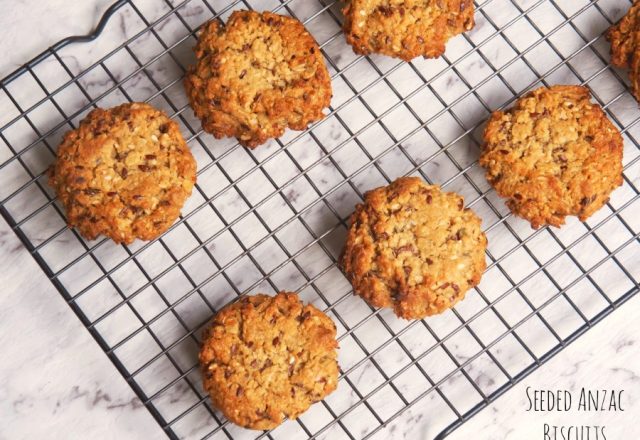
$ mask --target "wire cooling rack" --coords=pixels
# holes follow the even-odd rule
[[[342,38],[340,5],[330,0],[183,0],[117,1],[105,15],[93,35],[63,40],[0,82],[0,198],[3,217],[170,438],[387,438],[397,434],[443,438],[638,292],[640,276],[638,106],[628,92],[627,74],[608,66],[608,45],[601,34],[628,9],[630,1],[488,0],[476,3],[476,29],[451,41],[443,58],[406,63],[383,57],[356,57]],[[105,107],[141,99],[167,111],[180,125],[199,164],[198,183],[179,220],[161,239],[125,247],[103,240],[88,242],[65,226],[64,213],[47,185],[45,173],[61,137],[95,106]],[[463,194],[468,204],[481,216],[489,240],[488,265],[481,284],[452,311],[421,321],[399,321],[387,310],[374,310],[355,296],[336,265],[351,211],[366,190],[410,173]],[[625,137],[624,186],[614,192],[610,203],[585,223],[572,220],[561,229],[531,230],[525,222],[514,218],[487,184],[476,161],[483,122],[492,111],[509,105],[529,88],[559,83],[586,84]],[[186,101],[181,81],[186,67],[193,62],[194,31],[206,20],[246,8],[275,11],[299,18],[319,41],[333,80],[334,95],[328,117],[303,132],[287,132],[284,137],[252,151],[202,133]],[[214,312],[240,294],[293,289],[330,315],[339,329],[341,373],[338,390],[297,419],[265,433],[239,429],[212,408],[201,386],[197,363],[200,330]]]

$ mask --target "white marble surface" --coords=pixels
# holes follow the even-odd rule
[[[57,439],[87,439],[162,438],[162,431],[130,388],[45,276],[7,224],[2,219],[0,229],[0,285],[4,286],[0,301],[0,440],[44,438]],[[68,2],[44,2],[29,0],[13,2],[11,7],[5,7],[0,19],[0,35],[3,42],[0,46],[0,78],[4,76],[58,40],[71,34],[84,34],[90,30],[110,0],[77,2],[77,8],[64,7]]]
[[[79,439],[86,438],[152,438],[162,436],[161,430],[110,362],[43,274],[3,220],[0,232],[0,263],[3,269],[0,275],[0,283],[5,287],[0,298],[0,410],[2,421],[0,428],[0,439],[55,438]]]
[[[156,438],[164,435],[62,299],[3,222],[0,232],[0,261],[6,269],[0,274],[0,282],[10,288],[0,298],[0,414],[0,438]],[[449,437],[453,439],[482,438],[541,439],[543,423],[561,425],[606,424],[606,439],[640,439],[640,427],[631,416],[640,412],[640,360],[637,318],[640,300],[637,296],[619,310],[471,420]],[[68,2],[25,0],[13,3],[11,13],[0,16],[0,59],[4,60],[0,68],[1,77],[63,36],[87,32],[108,4],[109,0],[77,2],[82,6],[69,8]],[[624,389],[622,413],[527,413],[526,387],[577,391],[582,387],[594,389]],[[446,419],[437,414],[441,407],[433,393],[377,434],[375,438],[434,438]],[[97,59],[105,49],[100,41],[94,45],[68,47],[61,55],[75,73]],[[216,148],[230,151],[225,165],[233,178],[256,164],[229,143],[210,144]],[[134,36],[133,26],[123,25],[133,17],[130,10],[122,17],[114,17],[116,25],[106,29],[105,40],[112,43]],[[470,364],[467,372],[487,391],[500,384],[495,373],[482,369],[483,362]],[[349,375],[361,391],[376,385],[375,368],[368,364]],[[401,155],[388,155],[380,161],[382,168],[392,177],[410,170]],[[325,145],[336,145],[347,137],[333,118],[315,133],[327,136]],[[251,288],[256,276],[242,266],[232,264],[228,272],[240,289]],[[304,276],[283,270],[271,277],[276,287],[281,288],[305,284]],[[320,42],[330,37],[336,24],[323,15],[309,25]],[[350,337],[342,342],[341,364],[344,370],[358,362],[358,349]],[[360,342],[370,351],[377,347],[376,332],[385,330],[375,325],[365,325],[357,332]],[[360,64],[346,76],[356,87],[360,87],[377,74],[367,65]],[[337,40],[324,47],[341,68],[350,62],[352,55]],[[202,200],[195,196],[184,211],[197,213],[189,220],[201,237],[208,237],[210,232],[197,215]],[[355,437],[368,431],[366,414],[356,411],[344,420]],[[363,305],[355,298],[349,297],[341,303],[340,314],[352,325]],[[191,402],[185,389],[176,386],[160,404],[179,408]],[[385,370],[393,372],[402,364],[402,354],[388,350],[375,357]],[[346,390],[342,381],[341,388],[326,401],[340,412],[355,395]],[[392,125],[392,133],[399,138],[413,128],[402,115],[392,113],[387,122]],[[188,417],[189,427],[180,426],[181,433],[194,435],[206,428],[208,415]],[[344,293],[343,280],[331,279],[329,286],[324,277],[315,283],[328,296]],[[180,312],[190,328],[207,317],[209,313],[202,307],[194,311],[185,307]],[[462,84],[453,76],[445,76],[447,86],[437,89],[449,101],[455,99]],[[200,23],[207,10],[195,3],[183,11],[185,19],[194,26]],[[617,104],[614,114],[621,117],[637,115],[635,104],[625,95]],[[235,218],[234,212],[243,210],[236,199],[223,197],[218,207],[224,216]],[[83,78],[82,83],[92,95],[105,88],[104,74]],[[332,202],[344,217],[355,200],[353,194],[339,193]],[[500,256],[510,245],[506,240],[507,230],[490,237],[492,252]],[[136,75],[136,82],[127,92],[134,97],[137,92],[144,98],[154,91],[149,82]],[[437,182],[445,182],[450,174],[444,161],[424,171]],[[409,375],[397,381],[398,388],[408,397],[421,389],[419,384]],[[366,97],[374,108],[383,112],[387,104],[385,90],[375,90]],[[342,168],[356,167],[360,158],[350,149],[347,154],[332,154]],[[292,206],[303,207],[308,203],[307,194],[292,188],[284,192]],[[334,80],[335,94],[333,108],[338,107],[349,95],[344,80]],[[290,422],[274,432],[274,438],[296,438],[300,433],[295,423]],[[295,249],[303,245],[297,241],[302,234],[292,228],[280,236],[287,247]],[[460,67],[468,78],[483,78],[483,65],[464,63]],[[161,63],[150,69],[159,83],[171,77],[171,66]],[[126,319],[101,327],[108,337],[121,337]],[[457,308],[463,316],[474,313],[479,297],[475,293]],[[415,327],[402,340],[410,350],[418,349],[422,340]],[[381,178],[366,172],[354,180],[359,189],[369,187]],[[180,256],[181,231],[176,229],[164,242]],[[455,318],[450,313],[430,321],[437,332],[448,327]],[[104,245],[98,250],[105,262],[120,259],[117,248]],[[543,9],[532,15],[542,28],[553,29],[554,16],[545,17]],[[611,99],[620,87],[599,86],[595,80],[590,86],[602,94],[602,99]],[[274,143],[255,152],[257,160],[267,160],[280,148]],[[183,348],[175,350],[178,363],[193,361],[193,346]],[[472,102],[456,111],[463,120],[478,118]],[[71,252],[70,238],[65,235],[54,243],[54,252]],[[581,27],[587,35],[602,28],[602,23],[587,17]],[[438,71],[438,62],[417,61],[417,65],[426,76]],[[560,240],[570,240],[572,234],[581,231],[579,223],[573,222],[558,235]],[[302,420],[309,425],[322,418],[321,407],[317,404]],[[137,291],[140,275],[120,281],[126,292]],[[160,1],[137,2],[151,15],[162,10]],[[140,294],[140,305],[143,314],[155,310],[156,302]],[[608,12],[625,7],[628,2],[621,0],[599,2]],[[158,254],[141,257],[144,267],[165,264]],[[504,13],[495,14],[494,19],[508,21],[509,11],[504,1],[492,0]],[[451,341],[451,346],[460,360],[468,359],[473,353]],[[395,401],[383,402],[374,396],[372,404],[382,411],[393,411]],[[202,293],[216,305],[227,300],[226,296],[221,299],[214,287]],[[292,147],[293,153],[301,163],[313,163],[317,158],[312,150],[301,156]],[[488,273],[480,288],[488,296],[497,281]],[[283,258],[269,250],[255,253],[260,262]],[[452,396],[465,391],[453,379],[443,384]],[[106,62],[117,78],[127,74],[123,64]],[[491,62],[498,63],[506,49],[498,47],[488,51]],[[486,20],[480,19],[472,38],[481,39],[487,28]],[[315,263],[309,267],[317,268],[323,258],[309,253],[299,259],[304,268],[308,257]],[[91,314],[98,305],[101,312],[112,303],[106,302],[82,303]],[[561,327],[571,328],[572,320],[552,315],[548,318]],[[201,168],[208,158],[201,147],[192,142]],[[122,101],[122,93],[113,93],[99,103],[106,105]],[[270,163],[280,165],[282,185],[286,182],[287,164],[277,158]],[[509,219],[509,225],[525,238],[530,234],[522,225]],[[527,328],[522,333],[531,332],[530,345],[543,347],[543,338],[536,339],[536,332]],[[506,301],[501,311],[507,317],[518,308],[517,304]],[[401,329],[404,324],[383,313],[382,317],[392,328]],[[448,127],[455,122],[451,120],[434,128],[449,136],[456,136],[458,132],[448,133]],[[179,60],[189,58],[188,43],[179,47],[176,52]],[[158,31],[170,41],[175,20]],[[529,297],[546,285],[534,283],[523,289]],[[198,177],[206,192],[211,178],[221,178],[204,173]],[[71,291],[82,289],[82,280],[65,280]],[[43,237],[50,224],[44,223],[43,228],[32,232],[35,241]],[[260,236],[240,235],[246,246],[252,246]],[[555,74],[554,81],[569,80],[570,74],[562,69]],[[171,376],[172,370],[160,364],[153,373]],[[230,428],[230,435],[247,439],[247,431]],[[484,204],[478,201],[475,207],[488,217],[493,215]],[[592,242],[582,249],[582,253],[599,255]],[[383,59],[376,59],[377,65],[384,71],[394,65]],[[411,155],[415,152],[417,139],[403,143]],[[491,105],[499,89],[491,89],[492,93],[481,93]],[[455,178],[450,184],[451,189],[469,191]],[[349,118],[358,107],[341,115],[353,126],[360,123]],[[633,145],[627,142],[626,163],[634,157]],[[317,295],[309,288],[302,291],[306,298],[317,301]],[[533,239],[531,245],[537,255],[544,257],[544,251]],[[313,223],[313,216],[306,216],[306,220],[323,232],[327,225]],[[332,250],[341,236],[328,238],[326,245]],[[571,47],[571,39],[556,41],[558,48]],[[402,88],[401,78],[410,73],[399,69],[396,87]],[[612,203],[624,203],[625,191],[621,190]],[[426,369],[439,367],[437,359],[423,363]],[[518,45],[525,32],[511,35],[511,41]],[[152,49],[152,42],[142,38],[139,48]],[[370,138],[368,145],[376,155],[377,139]],[[217,247],[232,251],[230,243],[219,242]],[[514,85],[519,80],[505,70],[505,74]],[[533,81],[526,75],[521,75],[524,87]],[[524,9],[536,2],[520,0],[520,4]],[[586,62],[578,66],[589,72],[593,66]],[[447,52],[454,57],[460,40]],[[223,260],[215,246],[210,246],[211,253]],[[551,264],[548,268],[561,279],[565,274],[557,272]],[[330,181],[335,177],[329,167],[325,178]],[[507,272],[513,276],[525,276],[512,268]],[[184,288],[179,284],[166,286],[166,290]],[[278,219],[266,218],[265,222],[279,224]],[[457,396],[461,406],[466,402],[465,396]],[[187,270],[200,274],[186,261]],[[634,262],[633,248],[626,261]],[[274,286],[260,285],[253,289],[269,289]],[[638,171],[630,177],[637,185]],[[428,117],[436,111],[429,111],[420,117]],[[250,230],[252,224],[245,224],[244,231]],[[592,225],[605,218],[601,214]],[[181,329],[171,329],[179,337]],[[331,186],[323,179],[318,184]],[[618,287],[614,282],[610,287],[612,291]],[[171,99],[181,100],[170,92]],[[332,430],[327,437],[339,434]],[[587,266],[593,262],[579,260]],[[92,271],[85,268],[87,278]],[[506,357],[505,365],[512,365]],[[394,356],[400,356],[397,365]],[[131,247],[134,252],[141,246]],[[311,212],[320,216],[323,212]]]

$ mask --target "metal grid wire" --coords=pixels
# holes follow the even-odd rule
[[[356,57],[342,38],[340,4],[330,0],[122,0],[111,6],[93,35],[64,40],[0,82],[0,196],[3,216],[170,438],[388,438],[395,430],[418,429],[422,438],[444,437],[636,293],[640,276],[638,260],[640,222],[637,105],[629,94],[626,73],[611,68],[602,32],[628,9],[629,0],[487,0],[476,3],[476,29],[451,41],[443,58],[406,63],[383,57]],[[119,247],[104,239],[88,242],[65,226],[64,216],[44,176],[62,136],[95,106],[105,107],[141,99],[167,111],[179,123],[198,162],[198,183],[178,222],[158,240]],[[425,320],[403,321],[388,311],[372,309],[354,295],[335,263],[345,238],[348,216],[365,191],[410,173],[460,193],[481,217],[489,240],[488,265],[481,284],[451,311]],[[572,220],[562,229],[531,230],[526,222],[513,218],[486,182],[476,162],[483,123],[491,111],[508,106],[528,89],[559,83],[586,84],[625,137],[624,185],[614,193],[609,204],[585,223]],[[202,132],[186,101],[182,87],[183,72],[192,61],[196,27],[215,16],[225,20],[233,9],[268,9],[299,18],[319,41],[333,80],[334,96],[327,117],[303,132],[287,132],[284,137],[251,152],[230,140],[217,141]],[[288,422],[264,434],[237,428],[211,407],[200,383],[197,360],[200,330],[215,311],[241,294],[292,289],[330,315],[338,327],[341,371],[338,390],[295,421]]]

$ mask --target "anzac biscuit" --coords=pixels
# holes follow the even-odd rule
[[[338,379],[336,327],[329,317],[311,305],[303,305],[295,293],[282,292],[273,297],[262,295],[248,296],[222,309],[214,318],[211,324],[205,331],[199,357],[205,390],[209,393],[213,403],[230,421],[245,428],[265,430],[274,428],[286,418],[294,419],[309,408],[312,403],[321,400],[336,388]]]
[[[634,3],[624,17],[616,24],[610,27],[607,33],[607,38],[611,43],[611,64],[617,67],[624,68],[630,68],[629,75],[630,80],[634,97],[640,101],[640,49],[639,45],[640,41],[640,1],[634,1]]]
[[[196,116],[202,121],[203,129],[218,138],[234,136],[244,146],[254,148],[270,139],[280,137],[286,128],[304,130],[309,123],[324,118],[323,109],[329,106],[332,92],[330,78],[322,55],[317,43],[300,22],[292,18],[267,12],[234,11],[225,25],[213,20],[206,24],[200,34],[195,51],[198,62],[189,71],[185,79],[186,92]]]
[[[452,306],[463,298],[467,290],[477,285],[486,266],[484,254],[487,242],[479,217],[464,205],[462,196],[452,193],[443,193],[438,186],[425,184],[421,179],[413,177],[399,178],[388,186],[375,189],[365,194],[364,203],[358,205],[352,217],[341,264],[356,293],[374,307],[391,307],[398,316],[407,319],[414,319],[440,313]]]
[[[450,38],[474,27],[474,7],[473,0],[351,0],[343,10],[345,19],[343,28],[348,42],[356,53],[364,55],[377,53],[399,58],[408,61],[418,56],[433,58],[441,56],[445,50],[445,44]]]
[[[577,215],[582,222],[603,206],[609,199],[610,192],[622,184],[622,164],[623,140],[618,130],[609,120],[599,105],[591,103],[589,89],[579,86],[554,86],[540,88],[519,99],[513,108],[504,112],[500,111],[494,112],[484,132],[485,141],[479,162],[486,170],[486,178],[501,196],[507,199],[506,203],[513,213],[528,220],[534,229],[548,224],[558,227],[564,224],[566,215]]]
[[[76,227],[85,238],[92,240],[102,234],[107,236],[117,243],[130,243],[137,238],[144,240],[151,240],[167,230],[179,215],[182,206],[191,193],[196,179],[196,163],[179,130],[179,126],[160,111],[145,103],[128,103],[109,109],[95,109],[80,123],[78,128],[65,134],[57,153],[57,162],[50,168],[49,181],[66,210],[67,221],[70,227]]]

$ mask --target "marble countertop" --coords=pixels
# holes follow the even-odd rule
[[[43,438],[84,439],[163,438],[163,432],[37,265],[6,223],[0,220],[0,283],[5,287],[0,302],[0,439]],[[543,425],[606,425],[606,439],[640,439],[640,426],[632,415],[640,414],[640,340],[637,315],[640,310],[640,295],[636,296],[618,310],[449,436],[453,440],[473,438],[488,439],[544,439]],[[64,0],[24,0],[12,2],[12,8],[0,15],[0,78],[4,76],[61,38],[73,34],[85,34],[95,24],[111,0],[90,0],[74,3],[73,9]],[[529,404],[527,390],[568,390],[577,399],[582,388],[594,390],[624,390],[621,404],[625,411],[605,412],[578,412],[576,401],[571,412],[546,412],[526,411]],[[439,432],[429,421],[428,408],[418,406],[393,422],[377,438],[432,438]]]

